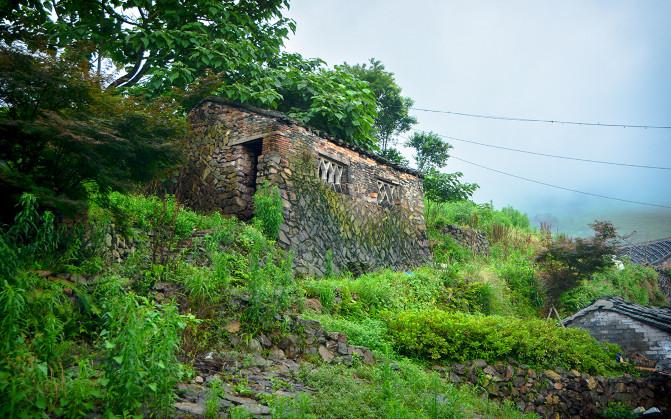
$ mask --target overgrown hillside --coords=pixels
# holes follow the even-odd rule
[[[496,209],[469,201],[478,185],[461,180],[464,174],[444,172],[452,146],[440,134],[411,130],[418,121],[410,114],[413,104],[381,61],[333,66],[286,51],[282,46],[297,26],[286,14],[289,0],[262,1],[91,2],[15,0],[0,9],[0,277],[0,415],[4,417],[273,417],[277,418],[368,417],[428,418],[519,417],[565,412],[577,417],[589,396],[597,400],[585,415],[598,415],[608,402],[605,389],[615,388],[628,401],[636,391],[653,403],[667,387],[628,376],[616,381],[631,368],[616,361],[619,347],[598,343],[582,330],[561,328],[547,312],[570,314],[600,296],[616,295],[641,304],[666,304],[655,271],[625,262],[621,267],[611,259],[617,248],[617,234],[609,223],[595,221],[593,237],[575,239],[532,229],[526,216],[511,208]],[[400,165],[410,164],[396,147],[405,132],[422,182],[432,261],[407,273],[383,270],[356,275],[337,269],[330,251],[322,256],[331,262],[322,279],[294,275],[291,255],[274,243],[284,216],[279,192],[265,184],[257,188],[251,222],[190,211],[175,200],[177,172],[184,167],[185,140],[190,134],[189,113],[202,99],[211,95],[280,112],[345,143]]]
[[[283,417],[470,417],[474,415],[520,417],[518,408],[481,399],[475,386],[456,387],[429,367],[477,359],[491,362],[513,360],[542,369],[560,367],[601,374],[619,374],[623,368],[615,362],[616,346],[598,344],[583,331],[556,327],[554,322],[541,320],[544,304],[542,269],[534,259],[547,238],[530,230],[525,217],[510,208],[500,211],[466,202],[426,206],[436,263],[410,272],[377,271],[359,277],[333,272],[326,278],[296,278],[291,272],[291,256],[275,246],[272,237],[281,218],[276,195],[267,188],[256,194],[257,216],[249,225],[217,214],[201,215],[180,207],[173,199],[113,193],[105,197],[106,207],[91,204],[86,221],[69,228],[57,227],[50,212],[41,212],[32,196],[25,194],[15,223],[2,234],[2,257],[0,394],[2,414],[9,417],[119,415],[175,416],[175,403],[183,408],[189,381],[201,391],[194,413],[212,417],[227,411],[231,417],[247,417],[251,412]],[[624,296],[638,301],[658,299],[651,271],[627,265],[621,272],[610,268],[562,296],[563,309],[571,310],[617,286]],[[491,243],[489,255],[475,255],[439,231],[448,223],[468,224],[485,231]],[[321,339],[349,342],[325,353],[309,348]],[[326,332],[310,332],[310,319],[319,321]],[[359,349],[350,344],[372,349],[375,361]],[[343,332],[347,337],[330,336],[327,332]]]

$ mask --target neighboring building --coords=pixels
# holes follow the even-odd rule
[[[671,261],[671,237],[623,246],[620,252],[622,256],[628,256],[633,263],[645,265],[660,266]]]
[[[200,102],[189,115],[194,129],[188,143],[187,161],[180,175],[177,190],[178,197],[189,206],[204,211],[216,210],[245,219],[253,216],[253,196],[257,187],[265,181],[278,186],[283,203],[285,220],[278,239],[280,245],[293,251],[296,270],[300,273],[322,275],[331,268],[359,272],[382,267],[405,269],[416,266],[428,260],[429,254],[423,210],[422,177],[414,170],[394,164],[380,157],[319,133],[281,114],[212,98]]]
[[[671,308],[663,308],[647,307],[625,302],[622,298],[611,297],[599,299],[587,307],[579,311],[574,315],[563,320],[564,325],[586,329],[597,340],[619,344],[629,356],[637,353],[657,362],[657,367],[664,370],[671,371]]]

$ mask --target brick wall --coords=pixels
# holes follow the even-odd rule
[[[597,310],[586,314],[574,320],[570,325],[586,329],[594,337],[599,340],[618,344],[628,353],[640,353],[653,360],[657,361],[659,365],[671,371],[671,334],[645,324],[619,313],[603,310]]]
[[[190,115],[194,133],[188,142],[187,162],[180,174],[177,193],[179,199],[194,208],[208,211],[217,210],[246,219],[252,214],[253,179],[257,185],[266,180],[278,186],[283,200],[285,220],[278,241],[282,246],[293,251],[296,269],[300,273],[322,275],[327,269],[327,253],[331,253],[335,269],[361,271],[383,267],[402,269],[411,268],[428,260],[429,254],[423,215],[423,192],[420,178],[411,171],[383,163],[377,157],[356,151],[340,144],[277,113],[250,109],[214,100],[202,102]],[[320,158],[338,165],[344,170],[339,184],[329,186],[330,190],[318,197],[306,188],[318,175]],[[297,179],[296,162],[307,159],[312,162],[311,179]],[[379,204],[380,184],[385,185],[391,199]],[[261,148],[250,153],[249,143],[260,142]]]

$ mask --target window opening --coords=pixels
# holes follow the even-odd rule
[[[396,201],[400,199],[400,187],[397,185],[377,179],[377,184],[378,190],[377,199],[377,203],[381,205],[393,205]]]
[[[331,186],[336,190],[341,192],[343,191],[346,178],[345,174],[346,170],[346,166],[322,156],[319,156],[319,170],[318,174],[320,179],[325,183]]]

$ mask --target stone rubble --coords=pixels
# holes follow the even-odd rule
[[[560,368],[538,372],[525,365],[512,362],[491,365],[483,360],[476,360],[469,363],[457,364],[448,367],[438,366],[433,367],[454,384],[471,384],[482,390],[488,398],[501,401],[511,399],[524,413],[537,413],[540,417],[571,418],[596,417],[611,402],[623,402],[633,409],[640,406],[647,408],[657,407],[668,414],[671,410],[671,376],[657,373],[634,377],[628,374],[616,377],[593,376],[573,370],[568,371]]]
[[[283,336],[261,334],[246,342],[237,336],[240,330],[238,320],[233,320],[227,324],[226,329],[230,331],[231,350],[227,352],[212,352],[201,355],[194,361],[194,369],[197,374],[190,382],[179,384],[175,409],[179,418],[202,418],[205,411],[205,402],[208,396],[208,383],[218,377],[223,383],[223,394],[219,401],[219,412],[223,414],[233,407],[241,406],[255,417],[269,417],[271,413],[269,408],[265,403],[264,398],[271,395],[287,397],[293,397],[301,393],[309,393],[314,391],[301,383],[298,374],[301,368],[313,369],[316,362],[352,364],[357,357],[361,363],[371,364],[375,363],[374,355],[369,349],[348,344],[345,334],[334,332],[326,332],[317,321],[293,317],[290,322],[292,329],[301,330],[300,334],[288,334]]]

